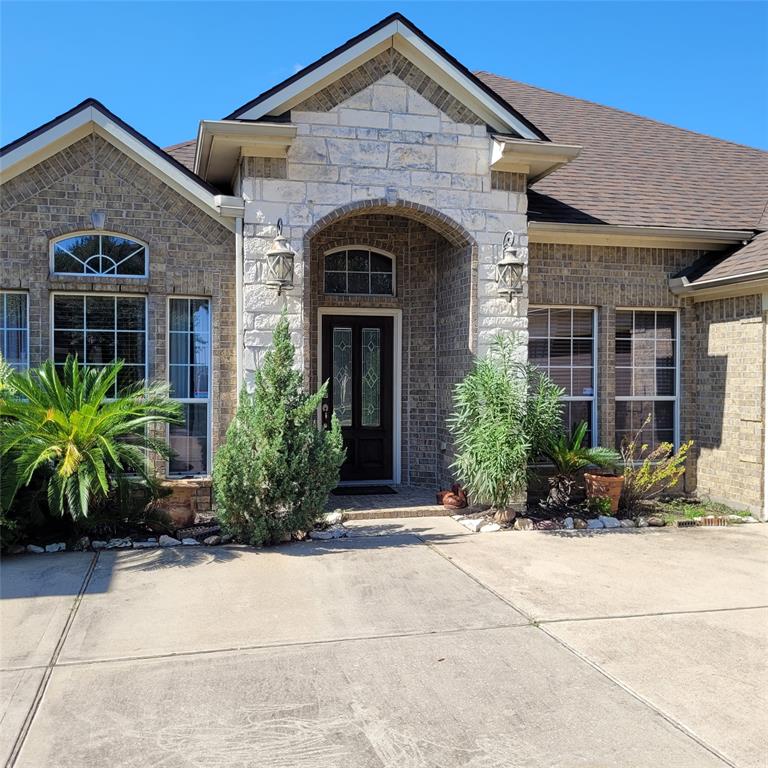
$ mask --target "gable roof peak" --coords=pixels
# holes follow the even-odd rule
[[[249,120],[274,119],[383,51],[394,48],[469,108],[497,132],[510,132],[522,138],[539,141],[548,141],[547,135],[454,57],[400,13],[396,12],[386,17],[314,62],[230,113],[224,120]]]

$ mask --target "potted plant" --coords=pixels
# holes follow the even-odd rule
[[[568,507],[576,484],[576,473],[589,466],[606,467],[615,467],[620,459],[619,454],[611,449],[600,447],[590,447],[583,445],[588,426],[586,421],[581,421],[569,437],[561,433],[546,444],[543,453],[553,464],[555,472],[549,479],[549,491],[543,505],[549,509],[562,510]],[[587,483],[587,496],[608,496],[607,492],[590,494],[590,487]],[[596,476],[585,474],[585,478]]]

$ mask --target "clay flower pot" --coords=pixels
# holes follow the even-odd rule
[[[624,482],[624,477],[615,475],[602,475],[585,473],[584,478],[587,498],[604,497],[608,498],[611,503],[611,511],[614,515],[618,510],[619,502],[623,488]]]
[[[467,499],[465,491],[457,484],[453,484],[451,492],[442,492],[442,503],[444,507],[452,509],[462,509],[467,507]]]

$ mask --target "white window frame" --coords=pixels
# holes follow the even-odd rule
[[[356,245],[352,244],[333,248],[323,252],[322,293],[326,296],[350,296],[380,298],[383,297],[397,297],[396,268],[396,258],[393,254],[382,249],[365,245]],[[383,256],[390,260],[392,268],[392,293],[355,293],[349,292],[339,293],[330,293],[326,292],[325,287],[326,268],[325,266],[327,257],[335,253],[348,251],[351,250],[363,250]],[[342,274],[342,272],[335,270],[327,270],[333,273]],[[369,288],[370,286],[370,275],[373,274],[369,269]],[[343,274],[349,275],[349,270],[346,270]]]
[[[9,294],[24,295],[26,299],[25,306],[26,310],[25,317],[25,326],[22,330],[26,331],[26,358],[23,363],[22,371],[30,369],[30,348],[31,344],[30,333],[30,299],[29,292],[25,290],[14,290],[2,289],[0,292],[0,297],[2,297],[3,304],[1,308],[5,322],[5,302],[4,295]],[[0,333],[5,334],[8,328],[4,325]],[[7,350],[7,346],[4,338],[4,345]]]
[[[208,370],[208,398],[181,398],[169,396],[171,400],[184,404],[200,404],[205,403],[207,408],[207,423],[206,427],[207,447],[206,468],[204,472],[193,473],[189,472],[170,472],[170,462],[166,462],[166,477],[173,478],[196,477],[209,477],[212,470],[212,397],[214,377],[213,366],[214,355],[213,350],[214,345],[213,340],[213,297],[187,294],[167,295],[166,306],[166,379],[170,386],[171,360],[171,333],[170,324],[171,316],[170,305],[172,300],[204,300],[208,302],[209,312],[209,347]],[[170,446],[170,425],[166,426],[166,440]]]
[[[532,310],[589,310],[592,314],[592,394],[591,398],[587,396],[565,395],[561,398],[563,402],[591,402],[590,414],[591,418],[591,447],[599,446],[598,398],[598,308],[590,305],[531,304],[528,308],[528,313]],[[549,319],[547,339],[552,338],[549,333]],[[530,340],[530,332],[527,336]]]
[[[49,266],[50,274],[85,279],[102,278],[120,280],[126,280],[147,279],[149,270],[149,247],[147,243],[135,237],[122,233],[104,230],[79,230],[64,234],[52,239],[49,244]],[[82,236],[103,236],[116,237],[134,242],[144,247],[144,272],[139,275],[126,275],[97,273],[92,274],[77,272],[64,272],[55,270],[55,246],[62,241],[72,238]]]
[[[673,346],[675,358],[674,376],[675,390],[675,396],[650,396],[642,395],[622,396],[614,395],[614,402],[673,402],[673,445],[676,452],[680,447],[680,418],[682,398],[681,393],[681,352],[680,333],[681,329],[679,308],[661,307],[622,307],[615,307],[614,322],[614,333],[611,342],[615,346],[616,340],[615,319],[618,312],[648,312],[674,314],[674,323],[675,337]],[[616,370],[615,357],[614,358],[614,392],[615,390]],[[634,370],[634,356],[631,370]],[[634,313],[633,315],[633,329],[634,327]],[[613,439],[615,443],[615,433]]]
[[[143,380],[148,380],[150,352],[149,339],[149,316],[148,309],[149,303],[147,294],[83,291],[54,291],[50,293],[49,306],[49,314],[50,320],[49,324],[50,334],[49,349],[50,359],[58,366],[55,362],[55,332],[54,301],[56,296],[76,296],[86,299],[91,297],[120,299],[121,298],[141,298],[144,302],[144,334],[145,338],[144,345],[145,355]],[[57,329],[60,330],[81,330],[84,334],[88,330],[84,327],[79,329]],[[113,331],[117,334],[117,326]],[[91,366],[81,361],[87,367]],[[116,311],[115,318],[119,317]]]

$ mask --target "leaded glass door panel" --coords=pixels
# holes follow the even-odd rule
[[[392,479],[393,349],[393,317],[377,317],[328,315],[322,317],[322,379],[329,382],[327,396],[323,406],[325,428],[330,427],[330,415],[335,413],[341,425],[347,457],[341,471],[342,481],[384,481]]]

